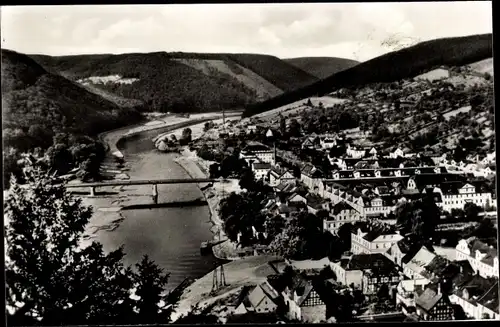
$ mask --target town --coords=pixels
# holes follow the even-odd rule
[[[500,320],[495,116],[494,112],[493,1],[445,1],[431,2],[289,3],[41,6],[2,6],[2,113],[6,326],[163,326],[173,324],[257,324],[418,322]]]
[[[499,319],[497,225],[495,182],[495,158],[491,76],[475,74],[463,68],[440,68],[409,81],[373,85],[356,90],[342,90],[329,96],[308,99],[281,109],[238,121],[204,124],[205,135],[191,146],[204,161],[211,177],[238,178],[242,193],[230,193],[219,204],[225,233],[233,245],[233,258],[273,253],[283,256],[285,260],[269,263],[276,273],[268,277],[266,282],[242,289],[238,297],[225,304],[233,317],[244,314],[272,314],[305,322],[401,319],[399,321],[485,319]]]

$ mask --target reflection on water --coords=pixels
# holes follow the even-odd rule
[[[171,273],[168,288],[172,289],[186,278],[198,278],[214,268],[216,260],[212,255],[200,256],[200,243],[213,237],[210,231],[209,212],[207,205],[177,208],[173,207],[147,209],[127,210],[122,212],[125,218],[113,232],[100,234],[100,241],[106,249],[114,249],[123,244],[127,255],[125,261],[129,266],[138,262],[145,253],[166,271]],[[162,178],[190,178],[188,174],[178,165],[174,161],[175,155],[160,153],[154,147],[151,139],[160,132],[156,131],[149,131],[119,144],[120,148],[130,169],[128,173],[131,179]],[[198,199],[203,195],[196,184],[179,184],[175,185],[158,185],[159,197],[160,202],[187,201]]]

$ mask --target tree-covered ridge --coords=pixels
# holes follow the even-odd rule
[[[247,107],[243,116],[247,117],[289,104],[311,96],[327,94],[341,88],[384,82],[391,82],[415,76],[441,66],[461,66],[492,57],[492,34],[487,34],[462,37],[444,38],[423,42],[410,47],[383,55],[332,75],[327,78],[297,90],[283,94],[266,101]]]
[[[15,172],[19,175],[18,163],[22,153],[35,153],[39,157],[47,157],[48,161],[68,166],[63,169],[52,167],[62,174],[88,161],[85,165],[94,167],[93,171],[98,171],[98,165],[104,154],[104,146],[98,142],[97,135],[102,132],[139,121],[143,116],[132,107],[121,107],[103,98],[60,76],[49,73],[27,56],[8,50],[2,50],[2,89],[3,119],[2,130],[4,145],[4,185],[8,186],[10,173]]]
[[[284,61],[297,67],[321,79],[329,77],[333,74],[352,67],[360,63],[354,60],[342,58],[330,57],[298,57],[294,58],[284,59]]]
[[[250,54],[211,54],[154,52],[142,54],[100,55],[87,55],[56,57],[33,55],[32,58],[51,71],[56,72],[75,81],[91,77],[117,75],[123,78],[137,78],[132,84],[95,84],[94,86],[115,94],[121,97],[143,101],[148,109],[153,111],[194,112],[210,111],[242,107],[257,101],[258,97],[255,91],[232,76],[223,72],[213,69],[208,74],[177,61],[176,59],[205,60],[222,60],[237,74],[239,65],[252,71],[279,89],[287,91],[302,87],[316,81],[315,77],[273,56]]]

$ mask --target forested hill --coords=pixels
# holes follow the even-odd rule
[[[121,107],[114,103],[105,99],[58,75],[49,73],[28,56],[8,50],[1,49],[2,67],[2,96],[3,122],[2,126],[3,146],[3,186],[8,189],[11,173],[22,179],[20,160],[24,153],[35,153],[39,156],[47,157],[51,169],[59,174],[64,174],[74,168],[80,167],[82,179],[98,176],[100,162],[104,155],[103,145],[98,142],[96,137],[98,133],[136,122],[142,118],[140,112],[130,107]]]
[[[254,54],[214,54],[153,52],[155,53],[136,53],[113,55],[86,55],[53,57],[41,55],[30,56],[48,70],[85,85],[100,89],[116,96],[143,101],[149,111],[196,112],[241,108],[314,83],[318,78],[273,56]]]
[[[333,74],[352,67],[360,63],[354,60],[341,58],[331,57],[299,57],[295,58],[283,59],[284,61],[297,67],[321,79],[331,76]]]
[[[44,130],[44,135],[31,135],[34,141],[39,138],[41,143],[47,140],[51,141],[51,135],[57,132],[64,131],[89,135],[94,135],[105,130],[139,119],[140,115],[136,110],[123,108],[103,98],[60,76],[49,73],[28,56],[13,51],[1,49],[2,69],[3,132],[8,135],[11,131],[22,144],[22,139],[29,137],[29,131]],[[10,142],[14,140],[7,138]]]
[[[263,112],[316,95],[324,95],[345,87],[366,85],[372,83],[391,82],[416,76],[440,66],[461,66],[480,61],[492,57],[492,34],[483,34],[463,37],[444,38],[423,42],[408,48],[386,54],[337,73],[327,78],[297,90],[283,94],[266,101],[253,105],[247,106],[244,115],[246,117]]]

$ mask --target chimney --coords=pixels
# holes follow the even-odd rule
[[[441,294],[441,282],[438,282],[437,294]]]

